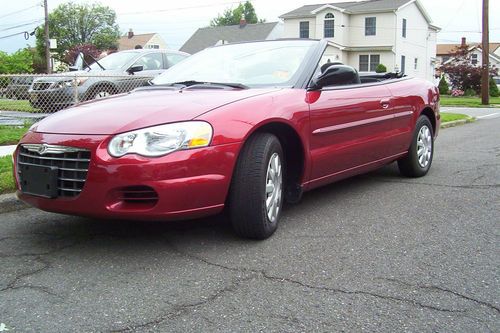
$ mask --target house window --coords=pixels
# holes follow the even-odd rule
[[[370,55],[370,70],[371,72],[375,72],[376,71],[376,67],[380,64],[380,55]]]
[[[477,65],[478,63],[478,54],[474,54],[474,52],[471,56],[471,61],[473,65]]]
[[[300,38],[309,38],[309,21],[304,21],[299,23],[299,28]]]
[[[376,67],[380,64],[380,55],[360,55],[359,58],[359,71],[361,72],[365,72],[369,71],[374,72],[376,71]]]
[[[417,70],[418,68],[418,58],[415,58],[414,61],[414,70]]]
[[[365,20],[365,36],[372,36],[376,35],[376,17],[366,17]]]
[[[407,20],[405,19],[403,19],[402,24],[402,37],[406,38],[407,36]]]
[[[442,62],[443,64],[447,62],[450,58],[450,56],[443,56],[442,58]]]
[[[330,13],[328,13],[325,15],[324,26],[324,37],[326,38],[330,38],[334,37],[334,15]]]
[[[403,54],[401,57],[401,70],[400,72],[404,74],[405,72],[405,57]]]

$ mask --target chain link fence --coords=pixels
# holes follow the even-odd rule
[[[21,112],[35,114],[40,117],[86,101],[104,98],[108,96],[128,92],[138,87],[147,85],[153,77],[138,74],[124,75],[114,75],[107,73],[77,74],[65,73],[45,75],[0,75],[0,114],[17,113],[22,116]]]

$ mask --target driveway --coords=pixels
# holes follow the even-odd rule
[[[432,168],[427,177],[416,179],[401,178],[394,163],[373,173],[346,180],[305,194],[301,203],[285,210],[280,228],[273,237],[263,242],[236,239],[223,216],[200,220],[168,223],[100,221],[41,212],[30,208],[3,214],[0,218],[0,322],[12,332],[309,332],[353,331],[390,332],[487,332],[500,330],[499,212],[500,208],[500,119],[495,118],[441,131]]]

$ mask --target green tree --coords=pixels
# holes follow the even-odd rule
[[[445,95],[449,94],[449,86],[444,76],[445,75],[443,75],[440,80],[438,86],[439,91],[441,95]]]
[[[254,8],[252,4],[248,1],[243,4],[240,3],[235,9],[226,9],[222,15],[219,14],[216,18],[212,19],[210,25],[213,26],[223,26],[238,25],[242,17],[244,17],[247,23],[251,24],[256,23],[262,23],[266,20],[259,20],[257,16]]]
[[[101,50],[116,47],[120,34],[119,28],[116,22],[116,15],[115,11],[108,7],[97,4],[78,4],[69,2],[60,5],[49,14],[49,28],[50,38],[57,39],[57,49],[50,51],[56,53],[56,58],[64,62],[64,53],[76,44],[92,44]],[[42,26],[36,30],[37,48],[40,55],[45,55],[45,51],[44,30]]]
[[[21,49],[10,55],[4,52],[0,51],[0,74],[14,74],[31,73],[33,70],[33,58],[31,54],[28,49]]]
[[[500,92],[496,83],[492,77],[490,77],[489,82],[489,93],[491,97],[500,97]]]

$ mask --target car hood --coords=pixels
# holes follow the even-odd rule
[[[71,134],[106,135],[120,133],[161,124],[190,120],[219,107],[245,99],[279,90],[277,87],[267,89],[223,90],[201,89],[169,90],[142,90],[123,95],[112,96],[106,99],[84,103],[68,109],[60,111],[43,119],[33,127],[32,131],[46,133]]]

